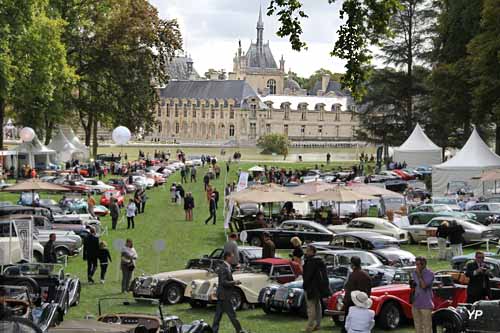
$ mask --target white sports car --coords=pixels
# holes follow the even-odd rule
[[[360,217],[352,220],[346,224],[329,226],[328,229],[336,234],[349,231],[369,231],[378,233],[384,235],[390,236],[395,238],[402,242],[408,241],[408,231],[402,229],[391,223],[386,219],[371,217]]]

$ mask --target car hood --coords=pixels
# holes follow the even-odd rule
[[[396,291],[401,291],[410,290],[410,286],[407,284],[390,284],[388,285],[376,287],[371,289],[371,296],[381,296],[386,294],[390,294]]]
[[[190,281],[194,279],[200,279],[208,275],[209,274],[207,270],[197,269],[184,269],[186,270],[181,270],[168,272],[164,272],[153,275],[152,277],[161,280],[172,279],[176,279],[184,281]]]

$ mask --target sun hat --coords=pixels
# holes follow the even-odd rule
[[[357,290],[351,292],[351,297],[352,301],[356,306],[369,309],[370,308],[371,308],[373,302],[372,301],[368,295],[364,292]]]

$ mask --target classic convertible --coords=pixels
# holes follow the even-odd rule
[[[466,212],[458,212],[453,210],[450,206],[442,204],[425,204],[417,207],[407,216],[411,225],[419,225],[428,223],[432,219],[436,217],[442,217],[462,219],[470,219],[474,220],[477,218],[474,214]]]
[[[255,260],[243,269],[233,274],[234,279],[241,281],[241,285],[236,286],[231,296],[231,301],[235,310],[246,308],[246,304],[255,304],[259,303],[259,293],[265,287],[273,283],[284,284],[295,280],[298,276],[299,270],[294,262],[285,259],[273,258]],[[198,307],[203,307],[209,304],[215,304],[217,300],[216,294],[218,277],[206,280],[193,280],[190,286],[186,287],[185,296],[190,298],[190,305],[195,308]]]
[[[451,307],[440,309],[434,312],[432,318],[434,332],[470,332],[495,333],[499,331],[500,323],[499,317],[500,301],[496,300],[492,301],[479,301],[472,304],[461,304],[454,308]]]
[[[410,298],[411,290],[410,286],[407,282],[406,284],[393,284],[372,288],[370,296],[373,302],[371,309],[375,311],[375,319],[377,324],[384,329],[396,329],[400,324],[403,318],[411,320],[412,316]],[[454,283],[452,277],[448,275],[440,275],[436,274],[433,287],[433,297],[434,309],[446,308],[450,306],[455,306],[466,301],[466,286]],[[330,299],[325,314],[331,315],[336,325],[343,325],[345,312],[344,311],[344,302],[345,292],[341,291],[334,294]]]
[[[266,228],[247,230],[247,238],[252,246],[262,246],[263,241],[262,238],[262,234],[266,232],[270,233],[273,241],[275,244],[276,248],[285,249],[290,249],[292,245],[289,240],[293,237],[299,237],[303,243],[329,241],[333,238],[333,233],[322,225],[313,221],[301,220],[289,220],[281,223],[281,225],[276,228]]]
[[[137,278],[131,283],[131,287],[134,297],[145,297],[149,298],[160,299],[163,304],[175,304],[182,301],[185,289],[193,280],[202,279],[209,279],[216,276],[215,271],[218,266],[222,264],[223,248],[217,248],[210,255],[206,255],[202,258],[189,260],[185,269],[176,271],[164,272],[149,276],[144,275]],[[245,264],[253,260],[262,258],[262,248],[247,246],[239,246],[241,264]]]

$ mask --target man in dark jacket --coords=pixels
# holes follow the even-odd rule
[[[120,212],[120,209],[117,203],[116,197],[111,199],[110,211],[110,215],[112,219],[112,230],[115,230],[119,216]]]
[[[231,295],[235,290],[234,286],[241,284],[241,282],[233,279],[231,268],[231,263],[233,260],[233,254],[229,252],[225,252],[223,257],[224,259],[224,263],[218,270],[218,282],[216,294],[217,296],[217,301],[216,310],[212,327],[213,333],[218,333],[219,329],[219,325],[223,314],[227,314],[234,328],[237,333],[243,332],[240,322],[237,320],[235,311],[231,302]]]
[[[330,296],[329,285],[325,262],[322,258],[316,255],[316,248],[312,245],[308,245],[306,249],[305,260],[303,268],[303,288],[305,292],[306,299],[308,320],[305,332],[311,332],[319,330],[320,328],[322,316],[321,303],[321,299]]]
[[[49,241],[45,244],[44,248],[43,259],[44,263],[57,263],[57,257],[55,249],[56,234],[52,233],[49,236]]]
[[[205,174],[203,178],[204,185],[204,189],[206,192],[210,181],[210,178],[208,174]]]
[[[473,303],[479,300],[483,300],[491,297],[490,288],[490,284],[489,280],[492,275],[490,271],[487,267],[484,261],[485,256],[483,252],[477,251],[475,255],[475,260],[470,262],[466,266],[466,276],[470,278],[467,290],[467,303]]]
[[[452,256],[459,256],[463,255],[462,243],[463,244],[464,243],[464,239],[463,235],[465,232],[463,226],[455,221],[451,221],[450,226],[448,232],[448,236],[450,243],[452,252]]]
[[[83,256],[83,260],[87,260],[87,267],[88,283],[94,283],[93,276],[97,268],[97,264],[99,252],[99,239],[96,235],[96,230],[92,226],[90,229],[90,234],[85,239],[84,243]]]
[[[448,223],[447,221],[443,221],[438,227],[436,232],[436,236],[438,240],[439,251],[439,255],[438,256],[439,260],[445,260],[447,259],[446,252],[448,233],[449,233],[448,227]]]
[[[218,208],[219,200],[219,193],[215,187],[213,191],[216,206],[216,210]]]
[[[212,193],[209,204],[209,210],[210,216],[206,219],[205,224],[209,224],[208,223],[212,218],[214,226],[216,223],[216,211],[217,207],[216,206],[215,195],[216,194]]]
[[[361,267],[361,259],[354,255],[351,259],[351,268],[352,270],[344,287],[345,293],[345,297],[344,301],[345,307],[345,318],[347,318],[348,312],[350,306],[354,305],[351,299],[351,295],[352,291],[358,290],[364,292],[370,297],[371,291],[371,280],[369,275]],[[341,332],[345,332],[345,328],[343,327]]]
[[[262,257],[263,259],[268,258],[274,258],[275,256],[275,245],[271,238],[271,237],[270,233],[266,231],[266,232],[263,233],[263,242]]]

